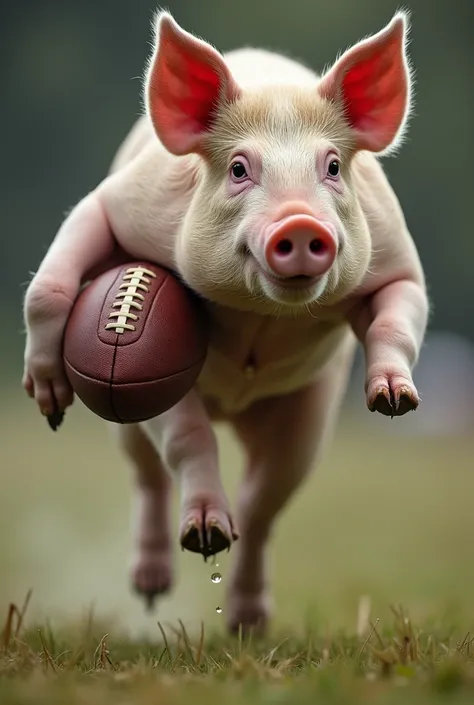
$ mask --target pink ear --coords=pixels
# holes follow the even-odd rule
[[[168,13],[163,12],[158,16],[156,33],[157,43],[154,55],[150,62],[145,91],[145,96],[148,111],[160,140],[169,151],[177,155],[199,152],[203,136],[211,127],[215,110],[221,101],[236,99],[239,91],[221,55],[213,47],[183,30]]]
[[[319,89],[321,95],[337,102],[342,101],[346,116],[356,133],[357,147],[375,152],[381,152],[395,145],[402,135],[407,119],[410,106],[410,75],[405,53],[407,26],[406,14],[398,13],[384,30],[373,36],[360,42],[344,53],[326,75],[322,78]]]

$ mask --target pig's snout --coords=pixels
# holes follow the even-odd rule
[[[270,226],[265,234],[264,252],[266,261],[273,274],[286,278],[299,276],[320,277],[328,271],[335,260],[337,247],[331,226],[318,220],[315,217],[303,214],[289,216]]]

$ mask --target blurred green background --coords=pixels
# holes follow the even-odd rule
[[[390,422],[365,411],[360,363],[356,366],[339,431],[323,464],[281,520],[274,547],[274,573],[279,620],[300,624],[308,617],[354,628],[359,596],[369,594],[382,615],[388,602],[401,600],[416,614],[458,613],[468,629],[472,627],[474,496],[473,439],[474,354],[472,197],[474,184],[472,172],[474,94],[471,88],[474,14],[470,0],[435,3],[431,0],[413,0],[410,54],[416,73],[416,107],[407,141],[398,157],[383,162],[402,204],[425,267],[433,308],[430,332],[415,377],[424,401],[418,414]],[[150,49],[150,24],[155,6],[148,0],[62,0],[19,2],[1,1],[2,147],[0,312],[4,323],[1,330],[0,493],[0,609],[10,600],[20,601],[29,587],[34,589],[33,610],[37,615],[76,617],[94,602],[98,613],[114,615],[132,630],[156,629],[128,590],[129,524],[131,478],[105,427],[77,402],[59,433],[53,436],[20,388],[23,347],[21,303],[26,282],[38,266],[67,210],[103,178],[116,149],[140,111],[140,76]],[[334,2],[262,0],[170,0],[166,6],[182,25],[225,51],[246,43],[279,49],[320,70],[350,44],[385,25],[400,5],[392,0],[338,0]],[[223,601],[227,556],[221,562],[224,581],[218,586],[210,584],[211,568],[194,556],[178,554],[179,589],[159,610],[162,618],[220,622],[214,608]],[[232,497],[239,476],[241,456],[228,432],[220,431],[223,472]]]

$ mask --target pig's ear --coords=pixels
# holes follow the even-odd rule
[[[377,34],[361,41],[344,53],[323,77],[319,85],[320,94],[324,97],[343,104],[345,115],[355,133],[357,148],[386,153],[396,148],[402,139],[410,108],[411,94],[411,76],[406,54],[408,19],[407,14],[399,11],[385,28]]]
[[[236,99],[239,94],[239,89],[235,83],[220,53],[210,45],[183,30],[167,12],[160,12],[157,16],[155,28],[156,35],[155,50],[150,60],[145,85],[145,104],[158,136],[166,148],[173,154],[181,155],[200,151],[203,137],[212,125],[215,112],[222,103]]]

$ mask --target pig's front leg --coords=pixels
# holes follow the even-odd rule
[[[228,591],[227,622],[231,631],[236,631],[241,624],[244,629],[251,627],[263,632],[271,614],[271,594],[269,589],[267,545],[277,516],[300,486],[314,466],[333,427],[346,387],[355,345],[353,339],[348,339],[347,344],[335,355],[323,377],[309,387],[279,398],[266,399],[255,404],[235,420],[235,427],[247,453],[247,468],[240,495],[238,515],[240,538],[234,550],[234,562]],[[311,527],[308,526],[308,550],[311,550]]]
[[[156,418],[143,423],[143,428],[157,449],[166,466],[177,476],[180,484],[181,500],[180,541],[183,549],[202,554],[206,558],[230,547],[232,542],[238,537],[234,526],[225,492],[220,478],[217,441],[204,405],[195,391],[191,391],[173,408]]]
[[[73,392],[65,374],[62,357],[62,341],[64,329],[70,312],[79,291],[82,280],[87,273],[102,262],[110,258],[116,245],[104,208],[95,193],[91,193],[73,209],[62,225],[27,290],[24,303],[24,318],[27,332],[24,359],[23,385],[29,396],[35,399],[42,413],[52,419],[53,429],[59,424],[62,412],[73,402]]]
[[[412,379],[412,371],[418,359],[426,330],[429,312],[429,304],[424,286],[414,281],[400,280],[391,283],[380,289],[351,314],[350,321],[357,336],[364,346],[366,363],[366,384],[367,404],[369,409],[392,417],[402,415],[418,407],[420,399]]]

